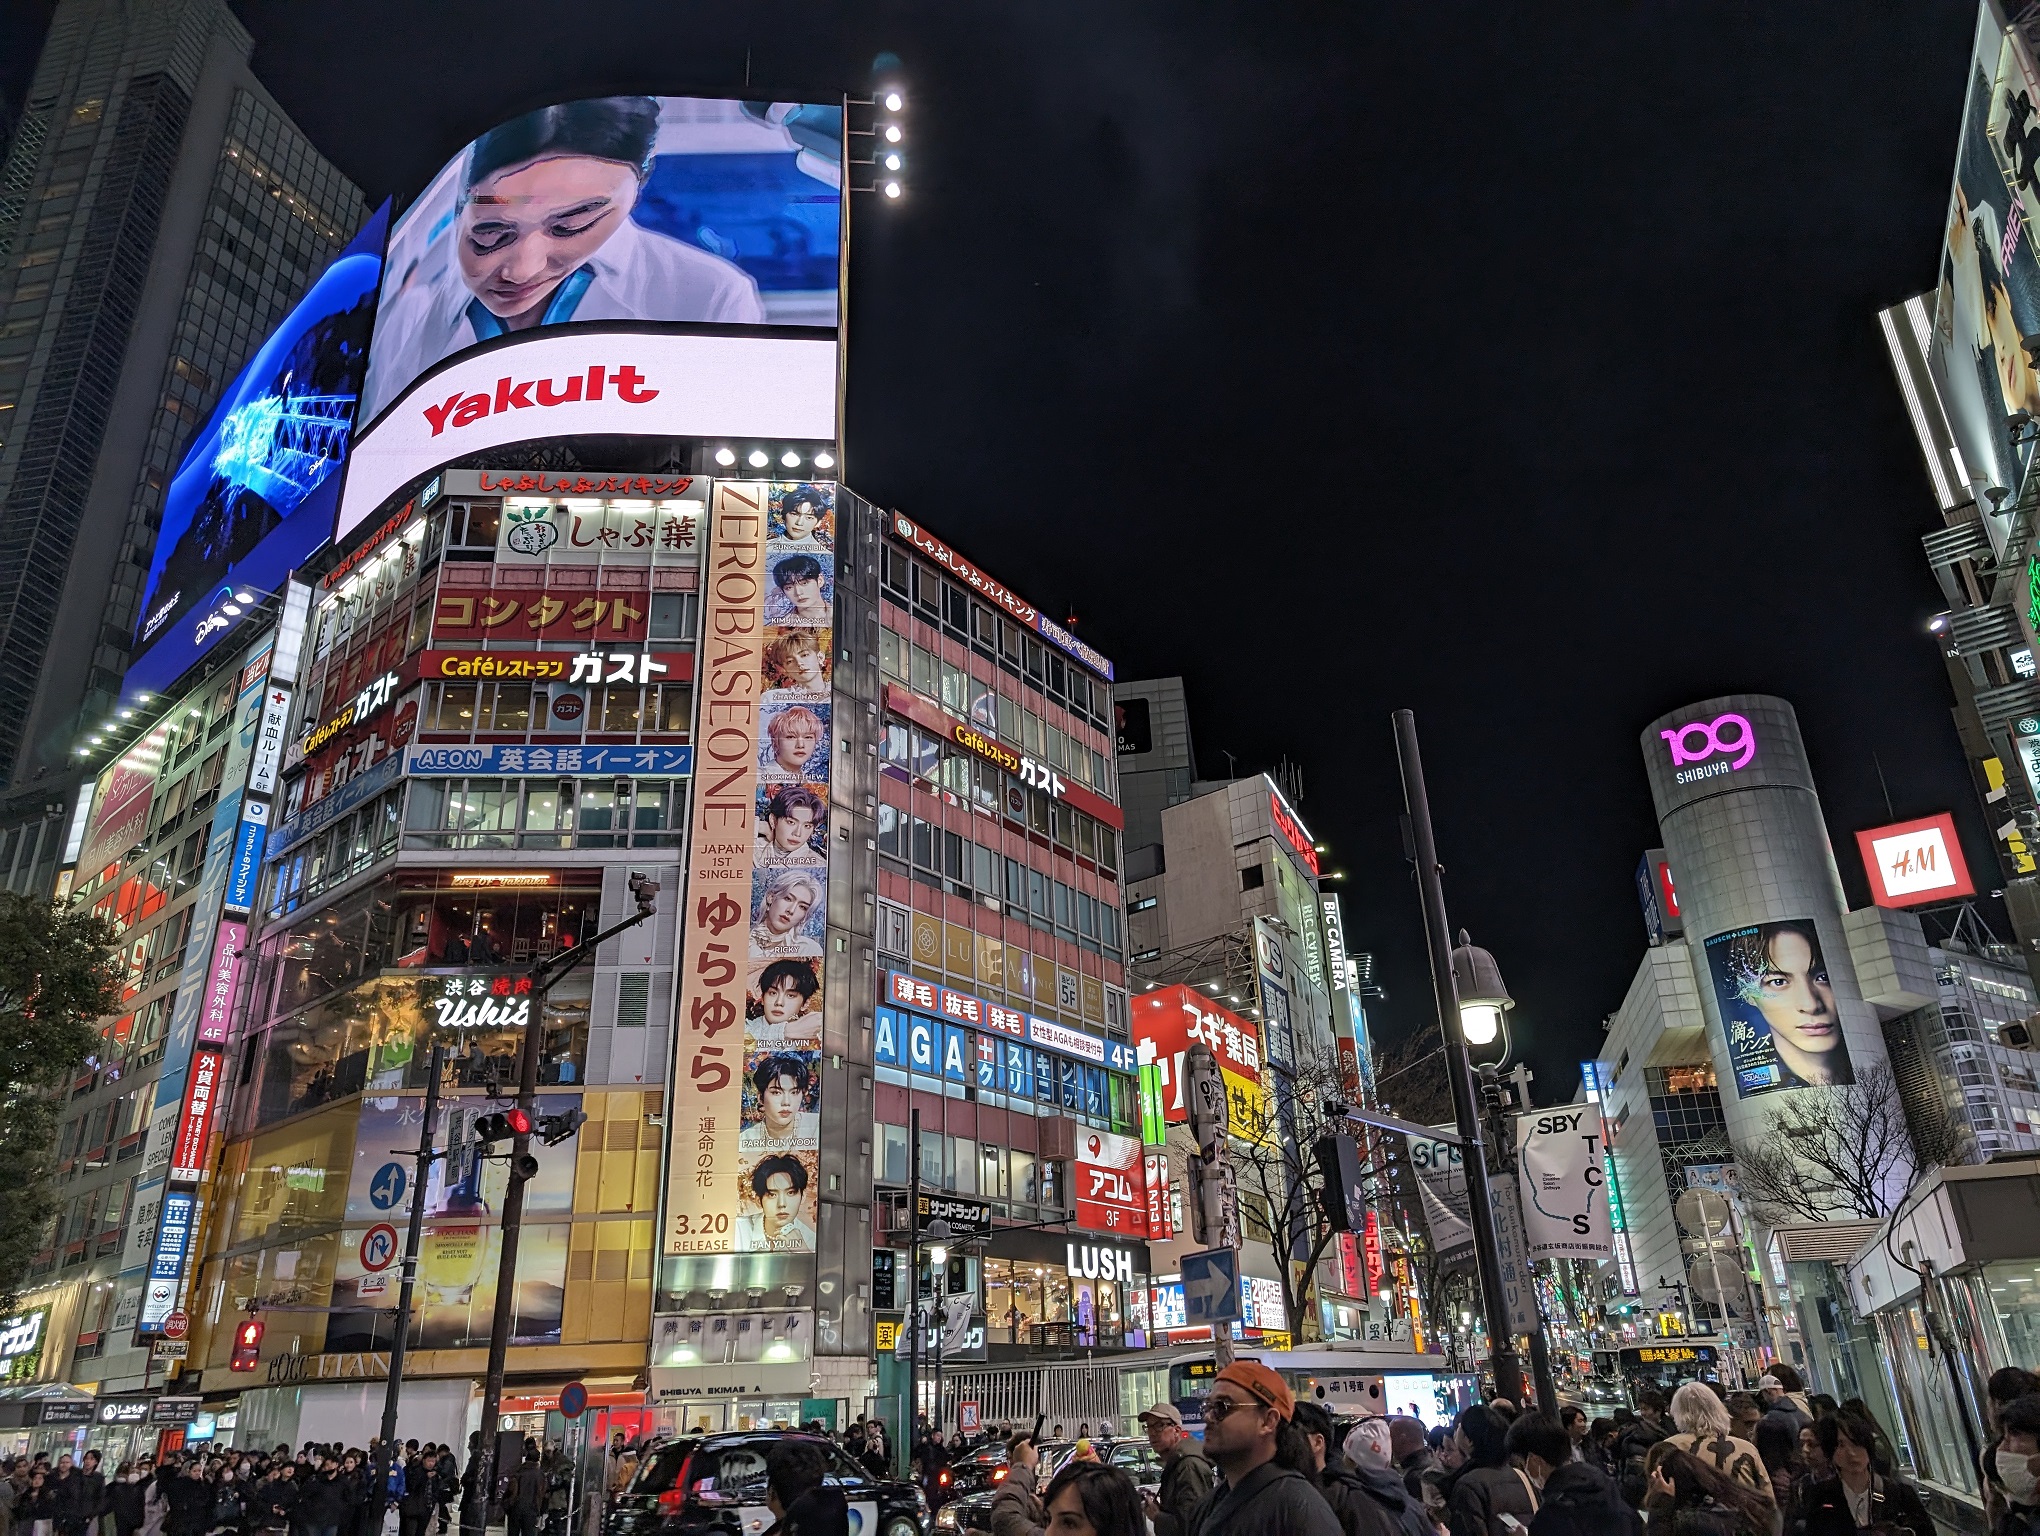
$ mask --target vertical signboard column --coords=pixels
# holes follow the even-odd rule
[[[828,810],[833,650],[834,488],[826,485],[728,482],[715,486],[704,600],[696,729],[697,789],[693,805],[663,1248],[667,1255],[741,1252],[814,1252],[817,1220],[823,953],[828,887]]]

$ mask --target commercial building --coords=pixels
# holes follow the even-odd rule
[[[974,1337],[955,1358],[1019,1364],[1143,1346],[1152,1216],[1127,995],[1123,817],[1114,762],[1112,666],[919,523],[894,513],[882,528],[879,636],[882,701],[877,798],[877,1266],[874,1276],[883,1343],[906,1318],[911,1296],[972,1297]],[[911,1279],[912,1124],[920,1117],[920,1188],[981,1206],[991,1230],[981,1245]],[[904,1368],[882,1356],[878,1391],[891,1400],[904,1391]]]
[[[1336,894],[1321,887],[1320,848],[1281,783],[1265,773],[1219,782],[1196,779],[1181,679],[1168,678],[1120,687],[1120,772],[1130,800],[1129,827],[1152,839],[1128,854],[1127,921],[1135,1035],[1143,1066],[1156,1069],[1174,1121],[1180,1123],[1182,1055],[1193,1038],[1212,1048],[1227,1076],[1237,1136],[1286,1116],[1301,1078],[1316,1092],[1333,1083],[1357,1102],[1371,1094],[1360,961],[1348,955]],[[1380,1307],[1353,1243],[1343,1240],[1318,1271],[1313,1317],[1289,1318],[1279,1279],[1285,1263],[1265,1236],[1249,1237],[1242,1250],[1243,1285],[1258,1288],[1248,1307],[1265,1337],[1382,1337],[1400,1309]],[[1179,1222],[1175,1240],[1155,1253],[1158,1316],[1171,1305],[1180,1253],[1200,1246]],[[1159,1163],[1172,1179],[1172,1209],[1184,1206],[1187,1133],[1178,1131]]]
[[[51,892],[68,833],[84,730],[113,718],[174,465],[240,365],[363,222],[363,196],[316,152],[249,71],[250,37],[222,0],[175,0],[139,7],[102,0],[66,0],[57,7],[0,176],[0,782],[18,790],[0,804],[0,876],[13,888]]]
[[[1665,846],[1646,852],[1636,876],[1649,946],[1586,1079],[1606,1124],[1620,1289],[1636,1302],[1624,1325],[1636,1338],[1697,1330],[1738,1347],[1747,1370],[1771,1353],[1819,1373],[1836,1371],[1833,1352],[1806,1332],[1807,1310],[1792,1304],[1787,1266],[1819,1241],[1772,1230],[1741,1189],[1737,1158],[1771,1132],[1771,1112],[1804,1086],[1832,1086],[1893,1095],[1905,1122],[1927,1143],[1944,1123],[1956,1133],[1947,1161],[1975,1161],[2034,1146],[2040,1115],[2031,1056],[2002,1031],[2033,1012],[2033,989],[2014,950],[1993,941],[1961,899],[1971,892],[1947,816],[1859,834],[1877,903],[1849,912],[1792,710],[1780,700],[1746,694],[1701,702],[1654,721],[1641,738]]]
[[[2029,41],[1989,2],[1978,7],[1948,211],[1938,226],[1937,285],[1878,312],[1877,320],[1922,457],[1935,516],[1921,543],[1947,607],[1929,626],[1944,655],[1955,704],[1953,716],[1993,846],[2013,935],[2029,966],[2040,956],[2040,678],[2035,661],[2040,635],[2039,478],[2031,473],[2034,440],[2040,433],[2040,388],[2033,361],[2040,320],[2031,300],[2040,271],[2025,213],[2031,195],[2022,125],[2031,118],[2039,75]]]

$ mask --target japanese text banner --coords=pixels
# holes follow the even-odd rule
[[[728,483],[715,486],[698,667],[701,677],[695,732],[700,773],[691,816],[667,1196],[664,1252],[729,1252],[737,1213],[736,1163],[731,1146],[741,1112],[755,786],[758,774],[758,701],[764,603],[764,486],[754,483]]]

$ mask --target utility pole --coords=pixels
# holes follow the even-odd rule
[[[509,1339],[515,1303],[516,1270],[526,1185],[539,1168],[530,1150],[530,1127],[535,1113],[540,1059],[544,1048],[544,1004],[550,988],[599,950],[600,945],[654,916],[660,884],[635,871],[629,878],[629,888],[638,905],[636,913],[583,943],[534,964],[528,973],[531,989],[521,1051],[517,1107],[522,1110],[524,1128],[515,1134],[509,1156],[509,1178],[503,1202],[501,1252],[494,1303],[476,1461],[477,1472],[472,1496],[464,1503],[461,1523],[463,1536],[483,1536],[497,1475],[497,1443]]]
[[[401,1264],[401,1276],[378,1452],[377,1481],[386,1498],[397,1432],[398,1414],[425,1207],[426,1189],[432,1164],[441,1155],[433,1148],[445,1054],[444,1042],[435,1039],[429,1052],[428,1072],[406,1238]]]
[[[911,1477],[915,1449],[918,1411],[919,1365],[924,1328],[919,1275],[920,1247],[920,1225],[919,1218],[921,1141],[919,1108],[910,1110],[909,1161],[909,1200],[910,1262],[907,1282],[909,1294],[906,1318],[909,1332],[907,1404],[900,1447],[904,1471]]]
[[[1512,1113],[1526,1113],[1531,1109],[1530,1086],[1533,1077],[1526,1065],[1519,1062],[1508,1075],[1506,1091],[1497,1066],[1483,1062],[1478,1068],[1483,1097],[1492,1120],[1490,1135],[1499,1166],[1492,1170],[1507,1190],[1517,1179],[1517,1161]],[[1534,1285],[1531,1294],[1535,1325],[1528,1334],[1532,1378],[1541,1410],[1556,1415],[1559,1407],[1541,1309],[1536,1303]],[[1513,1105],[1509,1101],[1509,1091],[1513,1091]]]
[[[1488,1171],[1488,1150],[1476,1105],[1451,958],[1452,949],[1434,833],[1412,710],[1397,710],[1393,719],[1405,789],[1412,857],[1416,867],[1437,1012],[1463,1154],[1476,1263],[1489,1338],[1497,1396],[1522,1403],[1522,1375],[1502,1289],[1501,1270]]]
[[[1198,1147],[1189,1157],[1194,1237],[1214,1248],[1230,1248],[1237,1254],[1240,1244],[1235,1176],[1229,1156],[1230,1105],[1220,1068],[1209,1047],[1200,1042],[1192,1044],[1184,1056],[1185,1096],[1190,1132]],[[1220,1371],[1235,1362],[1230,1321],[1211,1324],[1215,1365]]]

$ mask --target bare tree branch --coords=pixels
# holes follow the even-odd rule
[[[1256,1104],[1233,1100],[1233,1161],[1238,1187],[1243,1238],[1267,1244],[1281,1280],[1290,1327],[1301,1338],[1306,1318],[1314,1318],[1316,1267],[1336,1236],[1326,1218],[1314,1146],[1324,1135],[1348,1131],[1346,1121],[1327,1112],[1327,1105],[1346,1100],[1345,1074],[1335,1052],[1313,1052],[1297,1061],[1278,1105],[1271,1093]]]
[[[1740,1148],[1736,1160],[1741,1188],[1770,1219],[1817,1221],[1846,1217],[1872,1220],[1889,1214],[1894,1200],[1922,1169],[1957,1159],[1962,1130],[1952,1113],[1915,1105],[1910,1116],[1890,1066],[1881,1062],[1865,1069],[1853,1085],[1796,1090],[1779,1108],[1771,1130]]]

